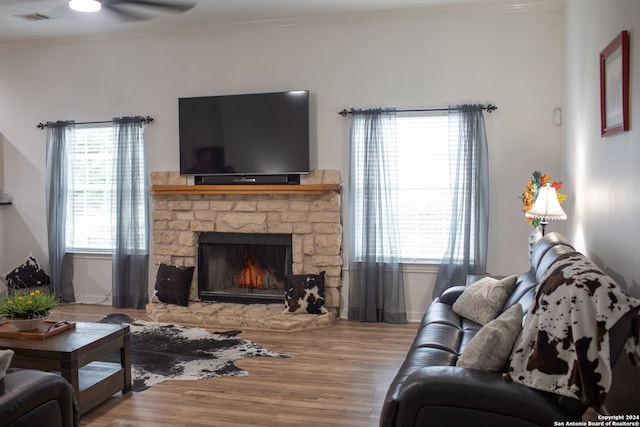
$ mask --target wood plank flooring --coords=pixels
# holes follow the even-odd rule
[[[226,377],[197,381],[166,381],[142,392],[116,395],[81,418],[81,427],[146,426],[196,427],[201,426],[274,426],[287,427],[320,426],[373,427],[377,426],[383,400],[388,387],[404,358],[416,332],[418,324],[394,325],[339,320],[335,326],[319,330],[302,332],[279,332],[245,331],[240,336],[258,343],[268,349],[291,354],[292,358],[285,359],[267,358],[251,358],[238,361],[235,365],[250,372],[248,377]],[[139,319],[148,319],[143,310],[117,309],[106,306],[71,304],[60,308],[55,316],[66,320],[97,321],[109,313],[120,312]]]

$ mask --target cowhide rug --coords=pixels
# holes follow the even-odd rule
[[[142,391],[157,383],[167,380],[196,380],[224,376],[247,376],[248,372],[236,367],[234,361],[250,357],[269,357],[286,358],[291,356],[281,353],[267,350],[250,341],[236,337],[241,331],[219,332],[209,332],[202,328],[191,328],[173,324],[136,320],[124,314],[110,314],[103,319],[101,323],[126,324],[130,325],[133,391]],[[115,354],[113,359],[104,361],[119,361]]]

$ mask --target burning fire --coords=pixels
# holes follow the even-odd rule
[[[239,283],[240,288],[263,288],[263,280],[265,273],[260,266],[254,264],[255,259],[255,255],[249,252],[245,257],[245,267],[240,274]]]

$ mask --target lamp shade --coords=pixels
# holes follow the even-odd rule
[[[548,184],[547,184],[539,188],[538,195],[533,206],[525,215],[529,218],[539,218],[544,221],[551,220],[566,220],[567,217],[558,200],[556,189]]]
[[[101,5],[100,1],[96,0],[69,0],[69,7],[74,10],[81,12],[96,12],[101,9]]]

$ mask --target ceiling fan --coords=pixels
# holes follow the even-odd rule
[[[124,20],[142,20],[149,19],[149,16],[143,14],[137,11],[141,8],[153,8],[167,12],[174,13],[182,13],[194,7],[196,3],[191,1],[184,2],[155,0],[69,0],[69,7],[74,10],[80,12],[96,12],[105,9],[117,15]]]

